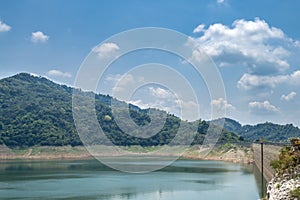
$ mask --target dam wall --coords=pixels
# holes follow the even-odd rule
[[[274,170],[271,168],[270,163],[273,160],[278,159],[278,157],[280,150],[283,146],[283,145],[263,144],[263,172],[264,178],[268,181],[270,181],[273,177],[275,174]],[[254,162],[260,172],[261,172],[261,144],[257,143],[253,143],[252,147],[254,154]]]

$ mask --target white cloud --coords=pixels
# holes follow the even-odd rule
[[[141,109],[154,108],[153,104],[147,103],[145,103],[141,100],[143,99],[139,99],[135,100],[130,100],[128,103],[135,105],[141,108]]]
[[[203,30],[203,35],[194,39],[207,54],[220,64],[225,65],[232,65],[236,64],[248,66],[252,73],[261,74],[265,74],[285,71],[290,65],[288,61],[288,58],[291,52],[289,48],[297,46],[297,42],[286,36],[282,30],[271,26],[266,22],[256,17],[254,21],[249,21],[242,19],[234,21],[231,27],[218,23],[210,25],[206,30]],[[201,30],[201,24],[199,30]],[[198,26],[194,31],[197,30]]]
[[[203,24],[201,24],[197,26],[193,31],[193,33],[197,33],[204,32],[205,25]]]
[[[222,98],[218,98],[220,99],[213,99],[211,102],[211,104],[213,107],[214,108],[221,111],[221,110],[230,109],[235,109],[235,107],[231,104],[230,104],[225,100]]]
[[[35,73],[28,73],[32,76],[37,77],[41,77],[41,76]]]
[[[122,92],[126,92],[126,89],[129,88],[136,86],[138,84],[142,84],[144,81],[144,77],[140,76],[133,76],[132,74],[128,73],[122,75],[120,74],[111,74],[106,76],[105,78],[106,84],[111,85],[112,85],[112,90],[113,94],[121,94]]]
[[[255,101],[249,103],[249,107],[253,113],[268,114],[275,113],[279,112],[279,109],[275,106],[273,105],[268,101],[261,102]]]
[[[35,32],[32,32],[31,39],[31,41],[35,43],[42,42],[42,43],[46,42],[49,38],[49,36],[45,35],[43,32],[39,31]]]
[[[217,0],[217,3],[220,4],[224,3],[226,1],[224,0]]]
[[[212,112],[213,110],[211,118],[212,117],[213,119],[222,118],[220,117],[225,117],[226,115],[226,110],[235,110],[235,108],[232,104],[228,103],[225,99],[221,98],[217,98],[219,99],[213,99],[211,102]]]
[[[298,70],[292,73],[292,74],[288,76],[289,78],[289,80],[290,84],[299,85],[300,83],[300,70]]]
[[[135,77],[131,74],[127,73],[129,74],[122,74],[124,75],[118,74],[111,74],[105,77],[105,81],[112,82],[114,84],[115,84],[120,81],[122,80],[122,84],[123,84],[127,85],[125,84],[133,83],[135,81]]]
[[[47,75],[54,77],[60,77],[71,78],[72,76],[73,75],[69,72],[64,72],[57,70],[51,70],[47,72]]]
[[[106,84],[112,86],[112,95],[117,98],[128,102],[139,107],[144,109],[149,108],[157,108],[176,115],[186,120],[194,120],[199,119],[198,111],[199,107],[197,103],[192,100],[186,99],[178,99],[176,95],[171,91],[167,89],[154,85],[144,85],[145,83],[144,77],[140,76],[133,76],[132,74],[128,74],[122,75],[119,74],[115,75],[110,75],[105,78]],[[133,91],[133,89],[137,89],[131,95],[129,100],[128,98],[128,92]],[[135,87],[143,85],[146,87]]]
[[[1,21],[0,22],[0,32],[6,32],[11,30],[11,26],[8,25]]]
[[[288,77],[284,75],[272,76],[262,76],[254,75],[246,73],[247,74],[244,74],[238,82],[238,88],[249,90],[257,88],[263,88],[267,87],[274,88],[277,84],[282,83],[286,81]]]
[[[96,53],[97,53],[100,58],[108,58],[115,55],[115,54],[120,48],[117,44],[113,43],[105,43],[101,45],[94,48],[93,49],[92,51]]]
[[[116,83],[114,87],[113,88],[113,93],[117,93],[119,92],[126,91],[126,87],[127,88],[134,84],[135,83],[135,79],[131,74],[127,74],[124,76],[120,77],[120,79],[116,81]],[[118,82],[121,81],[120,83]]]
[[[167,112],[172,113],[185,120],[196,120],[200,118],[199,113],[199,107],[198,103],[193,100],[189,99],[183,99],[178,96],[171,91],[170,90],[154,86],[156,87],[149,87],[141,96],[140,94],[140,99],[131,101],[129,102],[133,104],[137,105],[143,108],[157,108],[163,110]]]
[[[174,113],[174,105],[167,104],[167,101],[162,100],[158,100],[150,102],[146,100],[142,99],[138,99],[134,100],[131,100],[128,102],[139,107],[143,109],[151,108],[155,108],[163,110],[167,112]]]
[[[199,107],[198,103],[192,100],[188,100],[176,99],[175,102],[177,104],[175,104],[170,112],[173,113],[177,114],[179,117],[185,120],[191,120],[189,121],[198,120],[200,117],[199,111]],[[176,113],[176,108],[178,108],[177,111]]]
[[[105,77],[105,81],[110,82],[112,82],[114,84],[122,78],[122,75],[120,74],[110,74]]]
[[[281,100],[289,101],[293,99],[296,95],[296,92],[291,92],[287,95],[284,95],[284,93],[281,97]]]
[[[276,85],[281,84],[300,85],[300,70],[296,70],[298,71],[295,71],[291,74],[286,75],[266,76],[255,75],[246,73],[240,79],[237,84],[238,88],[248,90],[260,88],[266,88],[266,87],[270,88],[274,88]]]
[[[175,114],[177,116],[183,119],[184,120],[189,120],[191,121],[196,120],[200,117],[198,112],[199,106],[196,102],[189,100],[191,101],[185,101],[178,99],[167,99],[169,98],[163,99],[157,99],[153,101],[148,101],[146,97],[145,99],[143,99],[131,100],[129,103],[136,105],[143,109],[151,108],[155,108],[163,110],[169,113]]]
[[[164,89],[160,87],[154,88],[155,87],[151,87],[149,88],[150,94],[151,94],[155,97],[160,98],[174,98],[175,96],[173,95],[171,91]]]

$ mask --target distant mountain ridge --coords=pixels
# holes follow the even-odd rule
[[[243,126],[238,122],[234,120],[229,118],[225,118],[224,128],[229,131],[234,133],[245,138],[246,139],[251,141],[255,141],[260,140],[262,136],[263,137],[265,141],[280,143],[288,143],[290,138],[295,138],[300,137],[300,129],[297,127],[293,126],[293,124],[280,125],[269,122],[262,123],[254,125],[243,125]]]
[[[68,145],[76,146],[82,144],[75,127],[72,112],[72,100],[73,88],[63,85],[57,84],[43,77],[33,76],[27,73],[22,73],[0,80],[0,142],[12,147],[25,147],[37,145],[57,146]],[[208,123],[203,120],[199,120],[192,122],[181,121],[178,117],[160,110],[154,109],[147,109],[143,110],[136,106],[114,99],[107,95],[96,94],[89,92],[83,92],[77,89],[75,90],[84,95],[92,95],[95,99],[95,108],[98,121],[106,135],[113,144],[122,146],[133,145],[149,146],[169,144],[176,135],[180,124],[184,128],[184,132],[191,134],[194,138],[193,144],[201,144],[203,141],[208,128]],[[154,120],[160,120],[160,114],[166,114],[167,118],[163,127],[157,134],[149,138],[142,138],[134,137],[123,132],[116,123],[110,105],[112,100],[118,104],[129,107],[130,116],[135,123],[140,126],[151,122],[147,112],[152,111],[156,113]],[[218,143],[235,142],[241,142],[240,137],[224,129]],[[89,140],[97,144],[102,142],[102,138],[91,135]],[[117,111],[119,117],[127,117],[126,113],[121,108]],[[199,128],[195,132],[191,132],[190,126],[195,125]],[[185,144],[186,138],[179,138],[180,144]],[[88,131],[93,132],[93,127],[82,127]],[[139,129],[135,134],[139,135]]]

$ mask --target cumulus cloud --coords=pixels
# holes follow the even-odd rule
[[[296,95],[296,92],[292,92],[294,91],[290,92],[288,95],[284,95],[284,93],[281,97],[281,100],[289,101],[293,99]]]
[[[105,43],[101,45],[94,48],[93,49],[92,51],[96,53],[97,53],[100,58],[110,58],[110,57],[115,55],[115,54],[120,48],[117,44],[113,43]]]
[[[123,74],[109,75],[105,77],[106,84],[112,86],[112,95],[117,98],[120,99],[144,109],[149,108],[157,108],[176,115],[186,120],[194,120],[199,119],[198,113],[199,105],[195,101],[188,99],[179,99],[178,96],[168,89],[154,85],[145,84],[145,78],[142,76],[135,76],[129,73],[127,74]],[[131,95],[133,95],[128,100],[128,92],[130,92],[134,91]],[[142,85],[146,87],[136,87]],[[133,89],[137,89],[135,92]]]
[[[11,26],[8,25],[1,21],[0,22],[0,32],[6,32],[11,30]]]
[[[255,101],[249,103],[249,108],[252,110],[250,111],[254,113],[265,114],[270,114],[279,112],[279,108],[278,108],[270,103],[270,102],[266,100],[266,101],[261,102]]]
[[[286,36],[282,30],[278,28],[270,26],[267,22],[256,17],[254,21],[249,21],[242,19],[237,20],[233,22],[232,26],[228,26],[223,24],[218,23],[210,25],[205,31],[204,26],[200,25],[193,31],[203,31],[203,34],[199,37],[194,39],[206,53],[212,57],[220,65],[231,65],[238,64],[247,66],[253,74],[267,74],[271,73],[282,72],[289,68],[288,58],[291,52],[290,50],[291,46],[295,47],[297,42]]]
[[[217,3],[220,4],[224,3],[226,1],[224,0],[217,0]]]
[[[277,84],[285,82],[288,80],[288,76],[284,75],[272,76],[262,76],[254,75],[246,73],[246,74],[243,75],[238,82],[238,88],[248,90],[259,88],[264,88],[268,87],[270,88],[274,88]]]
[[[190,100],[191,101],[186,101],[178,99],[171,99],[167,98],[163,99],[157,99],[153,101],[147,101],[147,98],[143,99],[131,100],[129,103],[136,105],[143,109],[150,108],[157,108],[176,115],[177,116],[185,120],[195,120],[199,119],[200,115],[199,117],[197,110],[199,109],[199,105],[195,102]]]
[[[58,77],[71,78],[72,76],[73,75],[69,72],[64,72],[57,70],[49,70],[47,73],[47,75],[54,77]]]
[[[218,98],[220,99],[213,99],[211,102],[211,104],[213,107],[214,108],[221,111],[222,110],[224,111],[226,109],[235,109],[235,107],[231,104],[230,104],[225,100],[222,98]]]
[[[284,75],[268,76],[255,75],[246,73],[240,79],[237,84],[238,88],[248,90],[260,88],[274,88],[276,85],[281,84],[300,85],[300,70],[296,70],[298,71],[295,71],[291,74]]]
[[[149,88],[150,94],[151,94],[155,97],[160,98],[173,98],[174,96],[171,91],[164,89],[160,87],[154,88],[155,87],[151,87]]]
[[[105,79],[106,82],[110,82],[115,83],[121,79],[122,75],[120,74],[110,74],[106,76]]]
[[[214,99],[211,101],[211,105],[213,109],[213,114],[212,112],[213,116],[212,117],[216,119],[216,118],[225,117],[226,111],[227,110],[235,110],[235,108],[232,104],[228,103],[225,99],[221,98],[217,98],[219,99]]]
[[[204,31],[205,25],[203,24],[201,24],[197,26],[193,31],[193,33],[199,33]]]
[[[131,100],[128,102],[139,107],[143,109],[151,108],[155,108],[163,110],[167,112],[175,113],[174,112],[174,105],[168,104],[167,101],[162,100],[150,101],[152,102],[145,100],[147,99],[134,99],[136,100]]]
[[[197,120],[200,118],[199,113],[199,107],[198,103],[192,100],[188,100],[176,99],[175,102],[177,104],[174,104],[179,106],[178,109],[180,109],[176,112],[173,111],[177,109],[171,108],[173,109],[169,112],[177,114],[178,116],[185,120],[191,120],[189,121]],[[173,106],[173,107],[177,108],[174,106]]]
[[[124,92],[126,92],[127,88],[131,88],[136,86],[138,84],[142,84],[144,81],[144,77],[142,76],[133,76],[132,74],[128,73],[124,74],[111,74],[107,76],[106,76],[105,80],[107,84],[113,85],[112,92],[115,94],[120,94]]]
[[[32,32],[31,39],[32,42],[37,43],[41,42],[42,43],[47,42],[45,41],[49,40],[49,36],[44,34],[43,32],[39,31],[35,32]]]
[[[37,77],[41,77],[41,76],[35,73],[28,73],[32,76]]]

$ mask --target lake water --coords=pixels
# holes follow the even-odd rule
[[[154,200],[158,199],[167,200],[228,200],[256,200],[260,197],[252,165],[245,166],[216,161],[205,161],[183,160],[176,161],[171,165],[159,171],[143,174],[131,174],[119,172],[102,165],[96,160],[68,161],[20,161],[0,162],[0,199],[97,199],[120,200]]]

